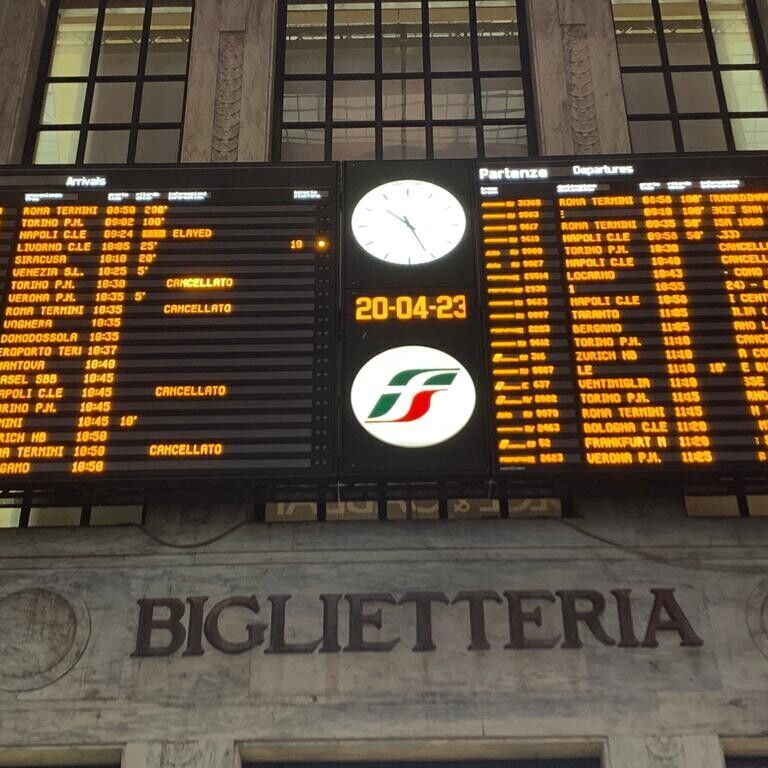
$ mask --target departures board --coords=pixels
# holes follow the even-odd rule
[[[7,168],[0,176],[0,271],[3,280],[2,331],[0,338],[0,477],[39,484],[49,480],[125,477],[139,479],[244,475],[253,478],[327,476],[335,471],[336,272],[337,166],[285,166],[21,171]]]
[[[768,462],[768,167],[764,157],[729,158],[553,162],[549,164],[488,163],[477,166],[478,253],[482,266],[488,367],[493,400],[494,463],[498,471],[640,468],[713,471],[754,470]]]

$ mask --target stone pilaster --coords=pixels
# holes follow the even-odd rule
[[[768,0],[757,0],[757,7],[760,18],[761,26],[761,30],[765,44],[768,45]]]
[[[0,165],[20,163],[28,130],[44,35],[51,0],[25,0],[24,4],[16,0],[0,0],[0,80],[3,90],[0,100]],[[25,8],[20,12],[21,4]]]
[[[606,768],[687,768],[692,765],[701,768],[725,768],[722,746],[717,736],[713,734],[679,735],[626,736],[609,737],[604,762]]]
[[[610,0],[537,0],[528,4],[530,29],[531,52],[540,146],[542,155],[586,155],[630,152],[630,144]]]
[[[240,768],[239,754],[233,742],[229,741],[198,740],[194,741],[174,742],[130,743],[124,748],[121,768],[190,768]]]
[[[275,51],[276,0],[210,0],[197,4],[191,47],[187,104],[182,156],[184,162],[230,162],[262,161],[269,160]]]

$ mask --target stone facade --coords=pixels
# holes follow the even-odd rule
[[[0,538],[0,763],[19,755],[34,763],[52,747],[97,761],[116,749],[127,766],[234,766],[237,760],[602,755],[607,766],[721,766],[724,737],[744,749],[764,734],[768,704],[768,520],[686,520],[675,502],[655,499],[633,504],[605,499],[588,502],[581,520],[303,524],[229,524],[182,514],[150,536],[138,529],[8,530]],[[425,616],[419,618],[414,595],[431,593],[431,643],[424,644]],[[484,628],[472,616],[472,594],[482,597]],[[138,602],[154,624],[141,640]],[[179,605],[175,650],[168,605]],[[673,600],[655,608],[654,591]]]
[[[610,499],[581,502],[581,520],[287,524],[246,524],[247,509],[238,505],[194,510],[168,504],[150,511],[148,532],[135,528],[2,531],[0,542],[0,765],[124,764],[125,768],[237,768],[243,760],[460,759],[600,755],[608,768],[722,768],[724,754],[768,753],[768,520],[686,520],[680,502],[658,498],[634,503]],[[275,0],[197,0],[183,154],[187,162],[253,161],[269,158],[275,17]],[[542,154],[599,154],[630,149],[608,0],[536,0],[529,5],[537,116]],[[46,0],[0,0],[0,164],[21,159],[47,11]],[[162,651],[174,637],[162,624],[174,604],[184,612],[168,625],[184,634],[178,649],[167,655],[140,654],[139,600],[157,599],[148,647]],[[363,644],[396,642],[390,649],[349,649],[352,610],[357,610]],[[698,641],[685,633],[668,600],[651,621],[658,594],[672,595]],[[414,603],[413,593],[431,593],[431,650],[424,641],[426,615]],[[218,619],[207,624],[212,608],[235,596],[244,600],[221,608]],[[573,642],[574,614],[592,609],[594,617],[575,621],[578,643]],[[485,637],[478,635],[479,609],[485,618]],[[358,595],[379,596],[361,604]]]

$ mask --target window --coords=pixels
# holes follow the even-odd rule
[[[502,157],[536,154],[535,139],[527,116],[531,115],[523,2],[512,0],[475,0],[403,2],[380,0],[365,2],[301,2],[282,0],[278,38],[281,42],[278,63],[273,157],[282,161]]]
[[[768,101],[766,95],[766,53],[764,41],[755,31],[760,29],[755,0],[612,0],[616,33],[633,150],[637,153],[768,150]]]
[[[176,163],[179,158],[185,96],[193,0],[60,0],[54,4],[49,35],[37,95],[40,112],[31,130],[26,152],[27,160],[36,164],[149,163]]]

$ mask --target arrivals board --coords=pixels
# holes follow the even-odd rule
[[[543,163],[483,162],[476,167],[479,259],[481,263],[495,465],[502,472],[533,470],[641,468],[726,472],[735,469],[754,469],[768,460],[768,164],[763,157],[697,159],[632,159]]]
[[[0,347],[0,476],[27,481],[124,477],[137,479],[245,475],[250,478],[324,476],[335,473],[336,272],[337,166],[328,164],[311,166],[65,170],[5,170],[0,176],[0,273],[4,282]]]

